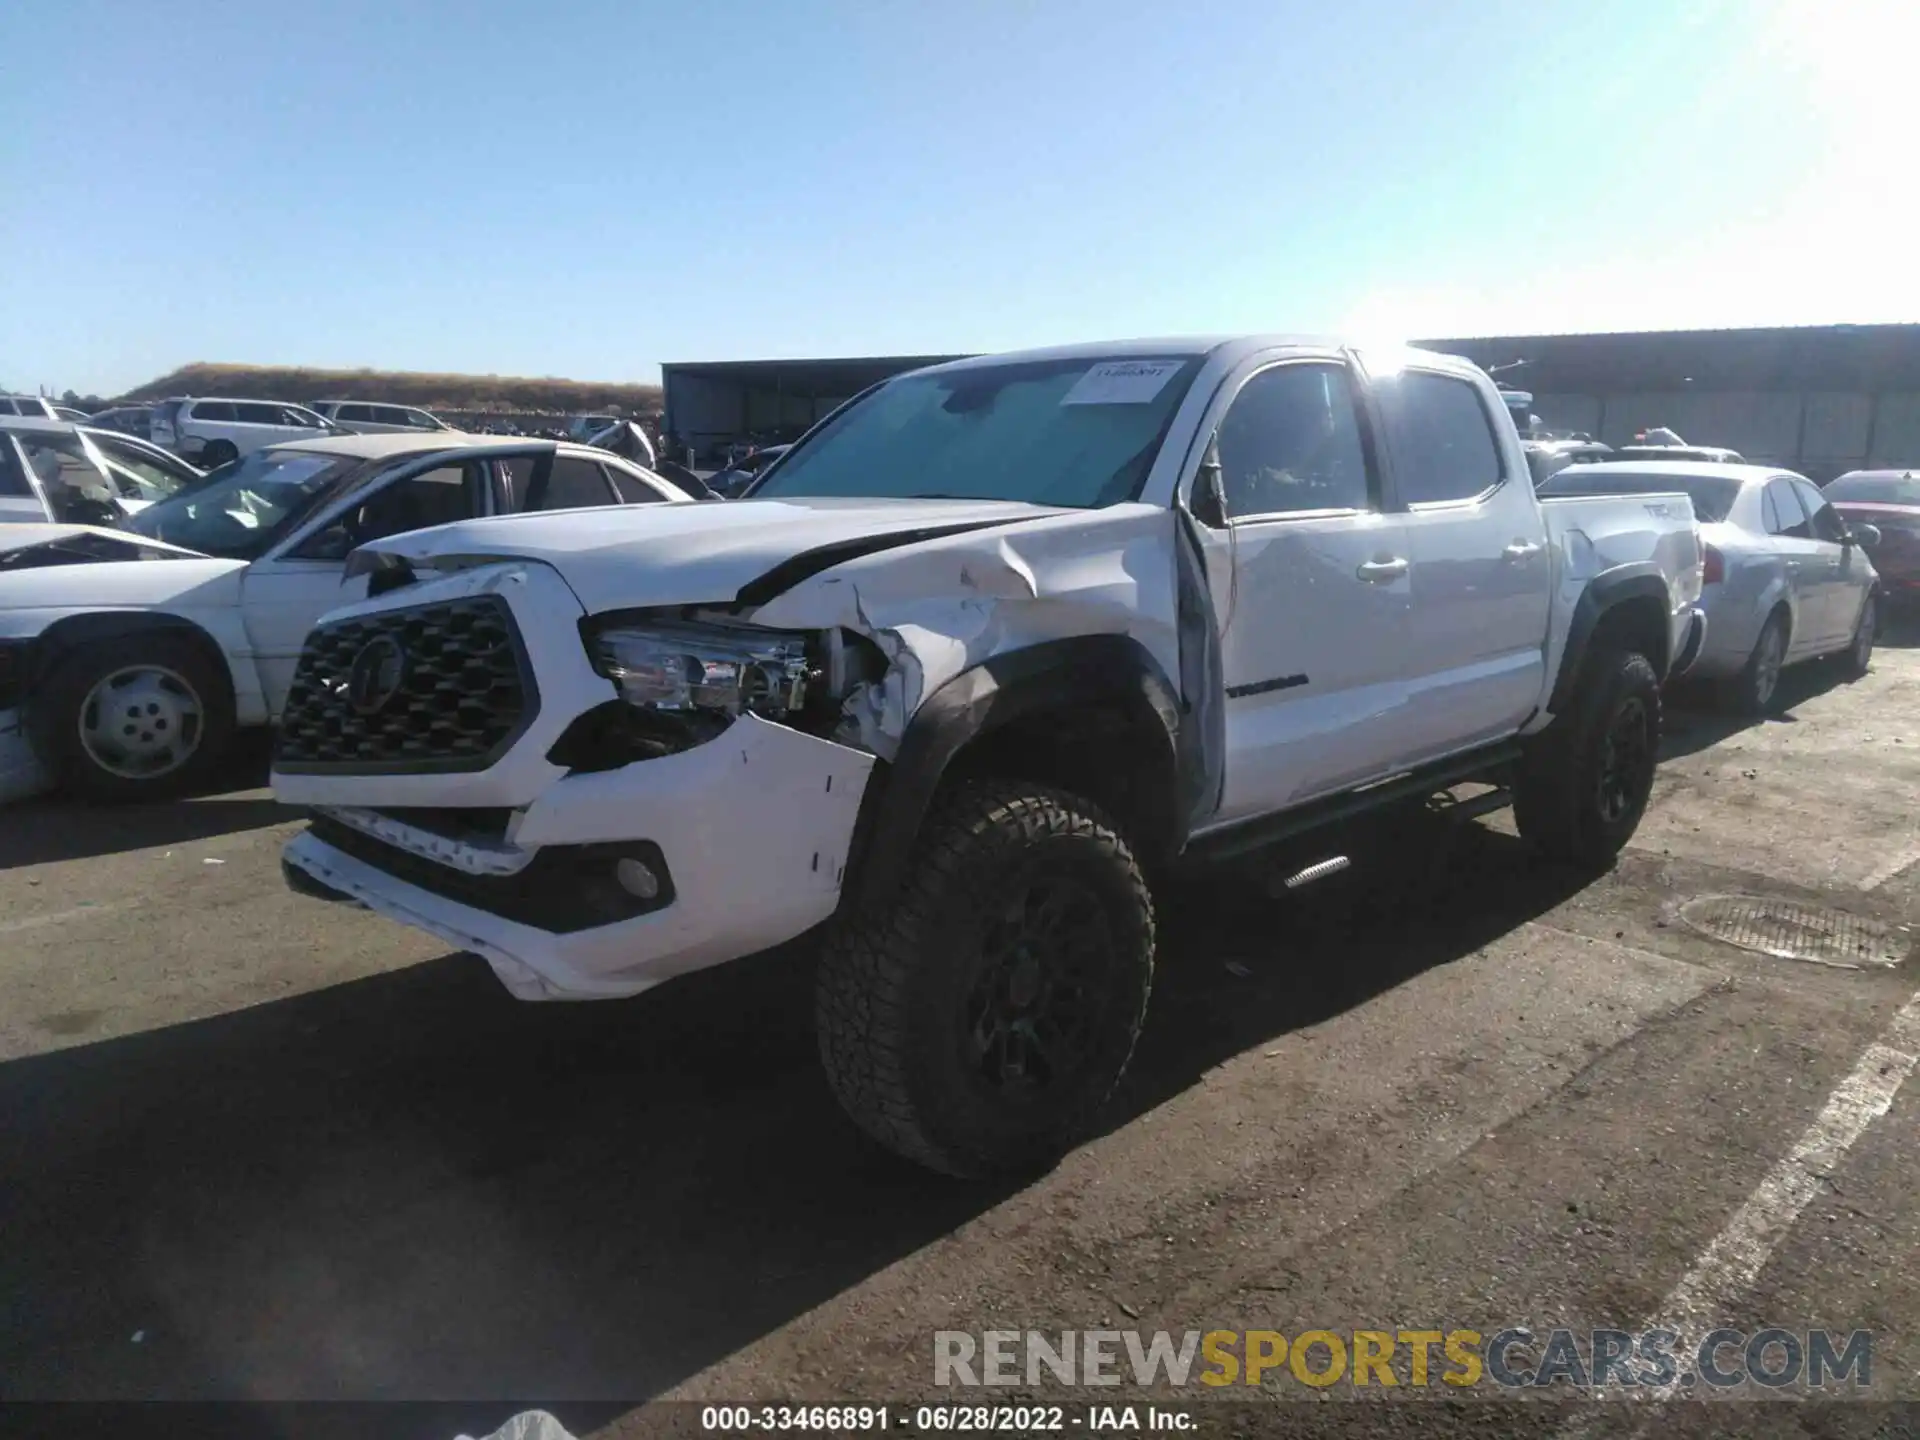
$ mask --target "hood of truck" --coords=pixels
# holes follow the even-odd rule
[[[811,576],[847,561],[902,545],[1067,513],[1055,507],[998,501],[816,498],[619,507],[496,517],[456,523],[395,536],[365,548],[374,553],[399,557],[420,568],[445,568],[502,559],[525,559],[549,565],[563,577],[588,612],[678,604],[763,603]]]

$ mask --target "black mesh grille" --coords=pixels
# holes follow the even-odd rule
[[[316,630],[308,638],[283,711],[274,762],[279,770],[414,773],[479,770],[493,763],[517,739],[537,712],[537,695],[517,630],[505,603],[496,596],[483,596],[354,618]]]

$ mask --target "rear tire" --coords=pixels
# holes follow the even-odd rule
[[[1779,680],[1784,667],[1788,631],[1785,616],[1777,610],[1769,616],[1743,669],[1724,686],[1723,697],[1728,707],[1737,713],[1758,717],[1770,713],[1777,699]]]
[[[1531,741],[1515,782],[1514,815],[1521,836],[1552,859],[1584,869],[1605,869],[1633,835],[1650,797],[1662,727],[1661,686],[1651,663],[1638,652],[1612,647],[1599,651],[1583,667],[1572,705]]]
[[[224,440],[217,440],[208,443],[201,452],[200,463],[202,468],[210,470],[236,459],[238,454],[236,445]]]
[[[1125,1070],[1142,1024],[1152,979],[1155,937],[1154,906],[1140,866],[1116,828],[1090,803],[1062,791],[1022,782],[982,781],[958,785],[927,821],[900,893],[885,909],[843,920],[823,954],[816,988],[816,1024],[822,1062],[837,1098],[859,1127],[896,1153],[935,1170],[964,1177],[1039,1169],[1084,1137]]]
[[[29,703],[28,720],[35,751],[70,792],[97,802],[124,803],[170,798],[203,782],[228,748],[235,726],[233,693],[225,667],[188,638],[161,632],[83,645],[60,662]]]
[[[1869,592],[1864,601],[1852,640],[1841,658],[1845,674],[1852,680],[1862,679],[1869,673],[1877,631],[1879,611],[1878,596]]]

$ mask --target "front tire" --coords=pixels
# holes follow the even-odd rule
[[[1572,706],[1531,742],[1515,782],[1514,815],[1521,836],[1552,859],[1584,869],[1600,870],[1609,866],[1634,833],[1650,798],[1662,728],[1661,684],[1650,662],[1638,652],[1615,648],[1596,653],[1583,669]]]
[[[150,634],[84,645],[63,659],[30,703],[29,722],[36,751],[72,793],[100,802],[121,803],[167,798],[198,785],[227,750],[235,725],[231,685],[224,668],[190,640],[171,634]]]
[[[888,1148],[931,1169],[963,1177],[1038,1169],[1082,1139],[1125,1070],[1144,1019],[1153,970],[1156,918],[1141,867],[1123,837],[1098,809],[1072,794],[1024,782],[978,781],[959,784],[928,820],[899,895],[884,909],[843,920],[822,957],[816,992],[816,1023],[823,1066],[839,1101],[860,1127]]]

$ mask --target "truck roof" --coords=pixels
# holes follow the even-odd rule
[[[1378,357],[1386,354],[1417,355],[1421,364],[1465,374],[1480,374],[1471,362],[1454,355],[1412,347],[1402,343],[1373,344],[1322,334],[1277,332],[1251,334],[1147,338],[1088,342],[968,357],[927,367],[915,373],[942,373],[1009,363],[1150,356],[1163,357],[1204,356],[1231,364],[1244,357],[1275,348],[1292,347],[1330,351],[1352,346]]]

